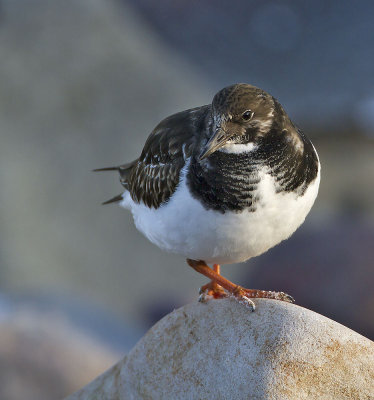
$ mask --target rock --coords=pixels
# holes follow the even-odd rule
[[[37,307],[27,303],[8,301],[4,295],[0,293],[0,399],[5,400],[25,399],[30,400],[40,400],[61,399],[89,382],[100,373],[108,368],[119,358],[117,351],[106,344],[96,336],[92,335],[90,330],[78,326],[59,310],[52,310],[45,307]]]
[[[118,364],[85,387],[68,398],[69,400],[94,399],[264,399],[271,400],[300,399],[374,399],[374,343],[355,332],[325,317],[296,305],[265,299],[256,301],[257,309],[253,312],[231,299],[225,299],[187,305],[171,313],[160,321],[142,338],[131,352]]]

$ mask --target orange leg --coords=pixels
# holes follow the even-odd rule
[[[212,296],[215,298],[222,298],[227,297],[227,293],[215,280],[211,280],[209,283],[202,286],[199,291],[200,295],[199,301],[204,302],[205,300],[205,296],[208,295]],[[214,264],[213,267],[213,271],[219,275],[220,275],[220,265],[218,264]]]
[[[249,299],[254,298],[263,298],[274,299],[294,303],[294,298],[283,292],[277,292],[251,289],[247,289],[235,284],[223,277],[220,273],[219,265],[215,264],[212,270],[204,261],[200,260],[196,261],[196,260],[187,259],[187,263],[198,272],[211,279],[211,282],[201,288],[202,292],[208,290],[208,293],[213,295],[214,298],[226,297],[222,295],[222,288],[232,295],[240,301],[250,306],[254,310],[255,308],[254,303]],[[215,295],[218,291],[214,289],[218,289],[219,294]]]

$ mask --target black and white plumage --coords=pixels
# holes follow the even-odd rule
[[[316,151],[309,139],[294,125],[278,101],[263,90],[247,84],[236,84],[223,89],[215,95],[211,104],[177,113],[161,121],[150,134],[139,158],[128,164],[111,168],[119,171],[125,191],[113,199],[132,212],[136,226],[149,240],[161,248],[195,260],[203,260],[209,263],[226,264],[244,261],[260,254],[287,238],[301,225],[312,206],[317,195],[320,177],[320,165]]]

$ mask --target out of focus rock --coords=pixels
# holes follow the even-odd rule
[[[157,323],[124,359],[90,384],[68,398],[69,400],[96,399],[263,399],[269,400],[334,399],[374,399],[374,343],[353,331],[312,311],[291,304],[268,300],[256,300],[257,310],[253,313],[232,299],[219,301],[212,301],[207,304],[190,304],[175,311]]]
[[[32,307],[9,304],[9,309],[1,298],[0,310],[0,399],[5,400],[42,400],[59,399],[84,385],[110,366],[118,359],[118,353],[90,335],[89,331],[78,330],[62,314],[50,312],[41,312]]]

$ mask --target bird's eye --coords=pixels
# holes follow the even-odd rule
[[[246,110],[242,115],[243,120],[248,121],[252,118],[254,114],[253,111],[249,110]]]

